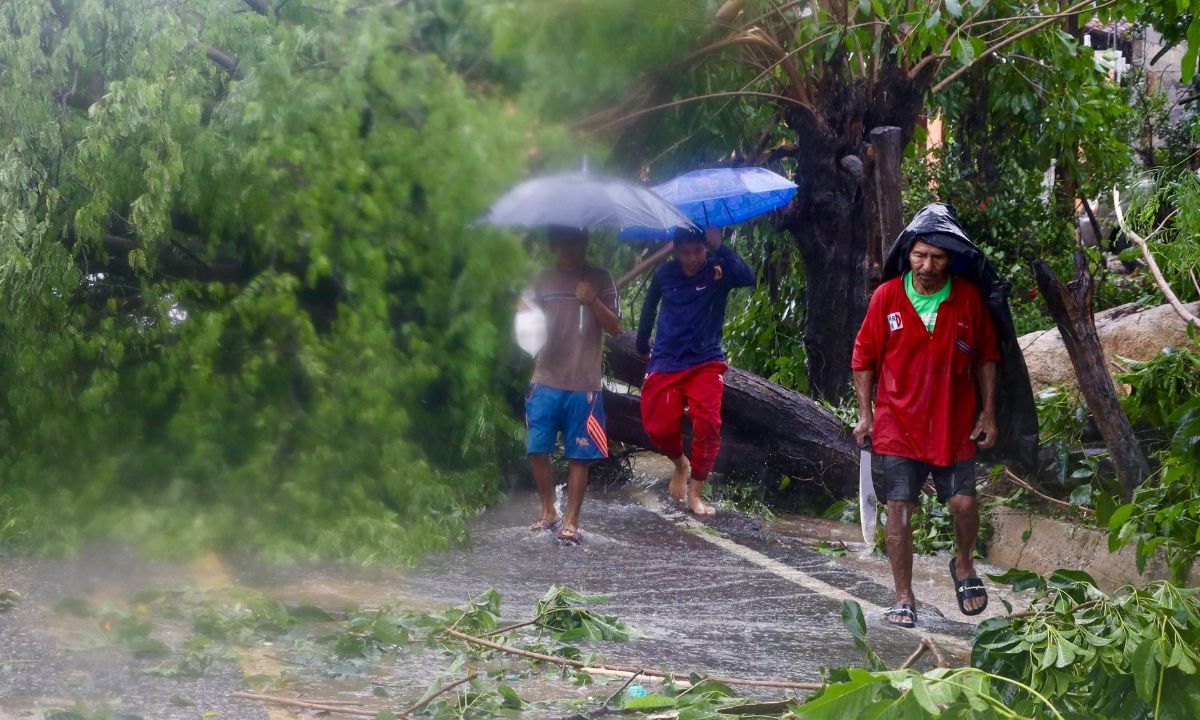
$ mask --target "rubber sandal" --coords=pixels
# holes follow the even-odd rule
[[[529,528],[531,532],[556,531],[561,525],[562,523],[561,518],[551,522],[544,519],[540,519],[533,523]]]
[[[580,544],[582,540],[582,534],[577,530],[572,531],[570,530],[562,529],[557,533],[556,538],[557,542],[566,546],[576,546]]]
[[[910,629],[915,627],[916,623],[916,611],[912,605],[905,603],[899,603],[884,611],[884,621],[894,626]],[[892,616],[901,616],[897,619]]]
[[[954,583],[957,602],[960,610],[964,615],[971,616],[977,615],[987,608],[988,601],[988,594],[980,578],[976,577],[970,577],[964,578],[960,581],[956,574],[956,557],[951,556],[949,566],[950,575]],[[967,610],[965,606],[966,599],[983,597],[984,601],[982,605],[972,610]]]

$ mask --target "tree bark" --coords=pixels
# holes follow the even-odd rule
[[[892,244],[898,237],[904,226],[903,212],[901,164],[904,149],[900,127],[886,126],[870,130],[871,177],[870,214],[875,219],[869,241],[867,260],[868,273],[866,291],[869,296],[881,281],[883,265]]]
[[[1115,388],[1107,371],[1094,321],[1092,306],[1094,279],[1087,265],[1086,257],[1081,249],[1075,252],[1076,277],[1065,285],[1047,264],[1039,259],[1034,262],[1034,271],[1039,291],[1058,327],[1077,377],[1088,408],[1103,438],[1126,500],[1131,499],[1134,490],[1151,474],[1149,464],[1135,437],[1128,419],[1120,405]]]
[[[857,491],[858,454],[848,429],[841,421],[808,397],[776,385],[745,371],[730,367],[724,377],[722,446],[715,469],[726,474],[760,480],[779,475],[788,475],[801,484],[821,488],[834,497],[850,497]],[[610,439],[654,450],[641,424],[640,404],[636,396],[605,392],[606,425]],[[607,366],[611,376],[631,386],[640,386],[645,374],[645,364],[637,354],[633,334],[626,333],[608,340]]]
[[[851,378],[850,361],[854,337],[866,312],[867,298],[864,282],[870,221],[862,195],[864,165],[857,153],[836,157],[837,144],[814,136],[802,141],[797,156],[797,182],[806,190],[796,195],[788,225],[803,258],[806,279],[804,347],[806,351],[809,386],[812,396],[836,403],[849,395]]]

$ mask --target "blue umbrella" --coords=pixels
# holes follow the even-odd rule
[[[773,172],[760,167],[739,167],[695,170],[651,188],[656,194],[675,205],[696,224],[702,226],[710,225],[720,227],[739,223],[787,205],[797,190],[796,184]]]

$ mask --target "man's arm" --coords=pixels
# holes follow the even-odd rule
[[[997,383],[997,368],[995,362],[985,362],[979,369],[977,376],[977,383],[983,405],[980,415],[970,437],[978,443],[979,448],[984,449],[992,447],[996,442],[998,430],[995,414],[995,406]]]
[[[655,323],[662,294],[660,277],[655,271],[643,303],[638,324],[636,345],[637,351],[644,359],[648,358],[651,348],[650,339]]]
[[[590,282],[582,281],[577,285],[576,296],[579,301],[589,308],[604,331],[612,335],[620,334],[621,329],[620,318],[615,308],[616,298],[615,300],[616,291],[609,278],[609,283],[611,287],[604,291],[604,296],[596,292]]]
[[[731,248],[723,243],[718,236],[718,240],[714,243],[710,243],[710,247],[713,251],[715,262],[719,263],[722,268],[724,281],[728,283],[728,287],[749,287],[756,284],[756,275],[752,268]]]
[[[875,370],[854,370],[853,379],[858,405],[859,421],[853,432],[857,443],[860,447],[864,445],[867,437],[872,433],[874,421],[873,410],[873,393],[875,382]]]

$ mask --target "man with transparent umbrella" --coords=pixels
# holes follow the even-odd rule
[[[591,461],[608,456],[604,431],[601,368],[603,331],[614,334],[620,331],[616,289],[610,273],[585,263],[589,228],[607,227],[623,233],[656,235],[696,226],[669,203],[638,184],[586,172],[547,175],[527,180],[510,189],[492,205],[482,222],[503,227],[547,229],[557,262],[540,274],[526,294],[528,305],[537,305],[545,317],[545,343],[537,348],[522,346],[537,358],[526,406],[528,433],[527,449],[542,505],[542,514],[532,529],[550,532],[561,523],[554,502],[549,454],[555,447],[559,430],[564,433],[565,454],[569,462],[568,505],[557,539],[570,545],[580,541],[579,516]]]
[[[608,456],[602,397],[602,357],[603,333],[618,334],[621,328],[616,286],[610,272],[586,263],[588,236],[586,231],[562,227],[551,227],[548,232],[550,248],[555,253],[555,264],[539,273],[525,295],[540,307],[546,318],[546,340],[536,358],[535,368],[526,400],[527,451],[542,507],[541,517],[530,528],[535,531],[557,531],[560,542],[575,543],[579,541],[579,516],[587,484],[590,463]],[[550,457],[562,432],[565,458],[569,461],[566,514],[560,519],[554,501],[554,486]]]

